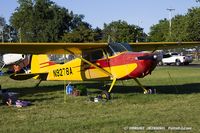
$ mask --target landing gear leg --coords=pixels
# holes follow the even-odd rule
[[[148,87],[145,88],[139,81],[138,79],[134,78],[135,82],[144,90],[144,94],[150,94],[155,93],[155,89],[153,90],[152,88]]]
[[[42,81],[41,78],[38,83],[37,83],[35,87],[39,87],[39,86]]]
[[[110,87],[108,91],[107,93],[107,91],[103,91],[101,94],[101,97],[104,99],[110,100],[111,98],[110,93],[116,81],[116,78],[114,78]]]

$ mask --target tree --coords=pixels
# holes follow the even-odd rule
[[[86,22],[78,21],[80,22],[72,23],[74,24],[74,28],[71,32],[67,33],[64,34],[62,41],[67,42],[97,42],[101,40],[102,38],[102,30],[98,28],[94,29],[91,28],[91,25]]]
[[[0,41],[3,42],[13,42],[17,41],[17,33],[15,29],[11,26],[7,24],[6,23],[5,19],[2,17],[0,17]]]
[[[0,39],[3,43],[4,41],[4,31],[6,23],[5,18],[1,17],[0,18]]]
[[[0,18],[0,26],[5,26],[6,24],[5,18],[1,17]]]
[[[53,2],[49,0],[18,0],[19,5],[20,5],[16,10],[11,17],[10,22],[12,26],[19,30],[19,31],[21,35],[22,41],[29,42],[55,42],[61,40],[61,39],[65,32],[69,32],[70,28],[71,21],[73,17],[74,16],[71,16],[67,9],[63,8],[60,7]]]
[[[171,38],[171,41],[186,41],[188,40],[187,35],[187,20],[186,16],[182,15],[176,15],[172,20],[173,25],[172,26],[172,32],[170,40]]]
[[[0,17],[0,39],[3,43],[4,39],[4,33],[5,19],[4,18]]]
[[[187,37],[187,41],[200,41],[200,8],[196,7],[196,8],[189,9],[187,15],[186,14],[187,20],[186,29]]]
[[[200,8],[196,7],[196,8],[189,9],[187,14],[185,15],[176,15],[176,16],[172,18],[172,28],[171,37],[169,34],[169,22],[166,20],[168,19],[160,20],[158,24],[152,26],[150,30],[149,36],[149,40],[152,41],[200,41]]]
[[[114,42],[132,42],[141,41],[145,41],[146,37],[146,35],[143,31],[143,29],[138,26],[133,25],[129,25],[128,23],[124,21],[118,20],[119,21],[114,21],[109,24],[104,24],[103,35],[103,40],[106,41],[108,40],[109,36],[111,37]]]
[[[166,18],[164,19],[159,21],[159,23],[154,25],[150,27],[150,31],[148,39],[149,41],[153,41],[157,42],[166,41],[169,35],[169,30],[168,26],[169,28],[169,23],[167,19]]]

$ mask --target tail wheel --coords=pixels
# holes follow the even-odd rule
[[[155,89],[151,87],[146,87],[147,93],[144,94],[156,94],[156,89]]]
[[[102,91],[101,95],[102,99],[105,99],[110,100],[111,98],[110,93],[106,91]]]

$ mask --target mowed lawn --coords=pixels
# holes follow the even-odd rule
[[[33,105],[22,108],[10,107],[0,104],[0,133],[38,133],[42,132],[46,133],[50,132],[54,133],[75,132],[111,132],[115,133],[126,132],[152,132],[150,129],[161,127],[164,130],[159,130],[155,132],[183,132],[179,130],[190,129],[189,131],[182,131],[185,132],[200,132],[200,68],[172,67],[157,67],[150,77],[148,76],[140,80],[143,85],[152,87],[157,90],[157,94],[148,95],[144,95],[142,91],[133,80],[123,81],[124,82],[118,81],[116,85],[113,89],[112,100],[106,102],[102,101],[95,103],[89,100],[91,96],[96,96],[101,92],[96,88],[101,88],[103,84],[87,83],[86,86],[88,87],[89,95],[77,97],[67,96],[65,101],[64,99],[63,90],[63,81],[58,82],[54,81],[49,82],[45,81],[43,82],[37,87],[38,80],[16,81],[11,80],[6,76],[0,76],[0,82],[3,89],[7,89],[19,93],[19,99],[24,100],[31,101]],[[142,129],[141,131],[135,130],[139,128]],[[172,130],[173,127],[177,129]]]

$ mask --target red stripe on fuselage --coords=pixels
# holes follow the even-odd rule
[[[137,58],[136,57],[140,56],[144,56],[144,53],[136,52],[124,52],[126,53],[122,53],[113,57],[110,57],[106,59],[100,59],[96,61],[91,62],[95,64],[96,64],[100,67],[102,68],[109,67],[124,65],[129,64],[136,63],[139,61],[135,59]],[[95,67],[90,66],[89,69],[93,69]]]
[[[42,68],[50,66],[57,64],[56,63],[52,61],[50,61],[46,62],[40,63],[40,65],[45,65],[40,67],[41,68]]]
[[[154,69],[156,65],[156,61],[154,60],[137,60],[136,58],[140,56],[152,55],[152,53],[133,52],[132,52],[125,52],[113,57],[109,57],[108,59],[101,59],[91,63],[98,64],[98,65],[100,68],[111,67],[115,66],[126,65],[135,63],[137,64],[137,68],[135,69],[129,74],[122,78],[122,79],[133,78],[143,77],[149,74]],[[86,69],[95,69],[95,67],[91,66],[89,67],[84,68]],[[120,70],[118,71],[122,71],[124,70]]]

